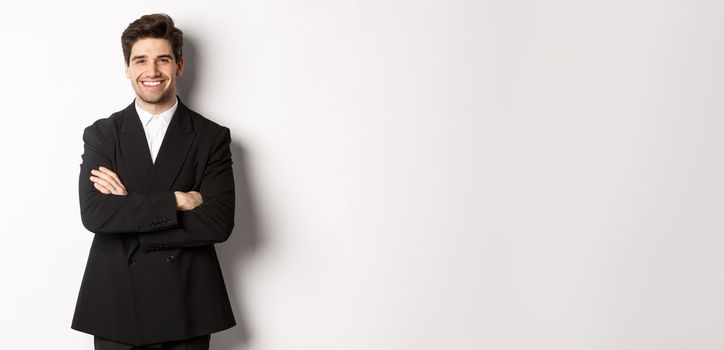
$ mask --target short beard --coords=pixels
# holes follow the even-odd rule
[[[173,97],[173,91],[169,90],[167,90],[157,98],[153,99],[147,99],[144,95],[137,92],[136,94],[140,99],[146,103],[151,104],[157,104],[165,102],[169,100]]]

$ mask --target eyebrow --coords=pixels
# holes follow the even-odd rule
[[[138,59],[147,58],[147,55],[136,55],[131,58],[132,61],[134,61]],[[157,60],[159,58],[167,58],[172,59],[173,57],[174,56],[167,54],[163,54],[165,55],[161,55],[157,56]]]

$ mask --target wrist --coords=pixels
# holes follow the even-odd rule
[[[184,204],[185,204],[185,200],[184,193],[179,191],[175,191],[174,194],[175,199],[176,203],[176,209],[178,210],[182,209]]]

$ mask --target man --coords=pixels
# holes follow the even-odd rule
[[[182,54],[183,34],[165,14],[145,15],[129,25],[121,36],[127,75],[136,94],[135,101],[126,108],[87,127],[83,133],[84,149],[80,171],[79,192],[82,223],[94,235],[72,322],[73,329],[94,335],[95,349],[209,349],[210,334],[234,326],[235,322],[214,245],[228,239],[234,224],[234,189],[229,130],[188,109],[176,96],[176,81],[185,68]]]

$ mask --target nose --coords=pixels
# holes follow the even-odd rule
[[[160,71],[158,68],[158,64],[155,62],[154,62],[150,64],[149,71],[149,75],[152,77],[156,77],[160,75]]]

